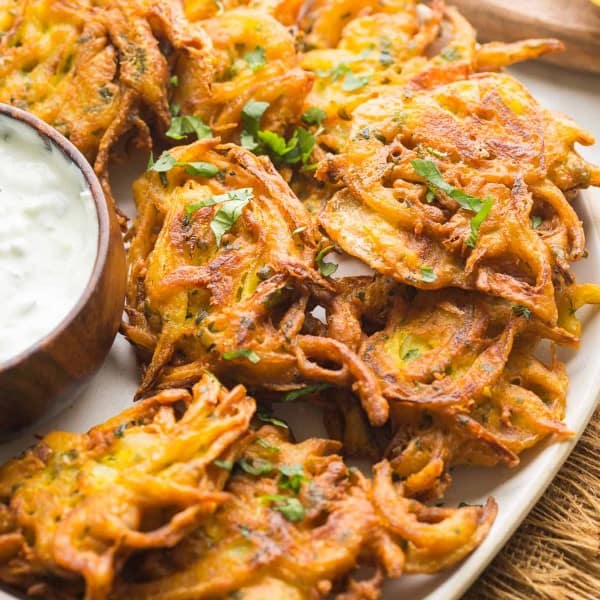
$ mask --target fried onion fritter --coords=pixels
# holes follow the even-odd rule
[[[402,497],[402,485],[393,484],[389,464],[385,461],[375,466],[373,482],[364,478],[359,472],[348,469],[336,452],[340,445],[332,441],[312,438],[296,444],[290,443],[281,429],[268,426],[249,436],[239,462],[244,467],[232,475],[226,487],[232,498],[196,531],[172,550],[153,552],[132,559],[112,597],[136,600],[202,599],[228,596],[234,593],[241,598],[325,598],[334,593],[344,594],[367,582],[353,582],[352,571],[363,564],[376,567],[376,576],[368,584],[377,598],[382,572],[397,578],[404,572],[432,572],[447,568],[467,555],[485,536],[495,515],[495,506],[491,500],[483,507],[472,506],[455,509],[429,507]]]
[[[64,581],[66,597],[81,597],[85,589],[86,600],[99,600],[107,597],[115,573],[130,553],[144,549],[172,546],[184,537],[229,497],[222,490],[227,474],[211,464],[217,458],[230,456],[232,444],[245,433],[254,410],[254,402],[240,385],[229,393],[212,376],[206,375],[191,392],[180,389],[166,390],[137,404],[85,434],[53,432],[22,456],[6,464],[0,471],[2,530],[0,537],[0,579],[34,595],[49,598],[57,581]]]
[[[168,101],[170,65],[184,58],[198,61],[204,50],[205,42],[201,33],[186,22],[178,0],[99,0],[33,0],[5,2],[0,11],[0,101],[9,103],[34,113],[69,138],[94,166],[110,198],[106,167],[118,141],[127,140],[140,150],[151,147],[150,127],[163,132],[170,122]]]
[[[551,327],[556,325],[558,317],[553,279],[556,269],[568,276],[569,263],[584,255],[583,227],[565,194],[600,181],[600,171],[580,158],[572,147],[575,142],[591,143],[592,139],[567,120],[542,109],[516,80],[507,75],[487,74],[410,95],[379,98],[362,105],[355,113],[352,137],[342,154],[322,160],[317,175],[322,181],[338,181],[342,188],[329,200],[319,219],[328,234],[343,250],[363,260],[374,269],[407,284],[424,289],[438,289],[449,286],[478,290],[523,306]],[[564,128],[570,136],[556,132]]]
[[[333,288],[314,267],[318,251],[310,216],[268,160],[233,145],[218,146],[212,139],[171,150],[172,156],[182,164],[211,163],[223,176],[208,178],[190,175],[182,166],[169,171],[163,181],[158,173],[148,173],[134,185],[138,215],[128,256],[130,271],[128,298],[129,321],[122,329],[149,363],[139,392],[142,396],[154,388],[192,383],[208,367],[224,380],[233,379],[255,387],[290,389],[315,381],[355,388],[372,423],[383,424],[387,419],[387,404],[380,395],[380,386],[371,370],[349,348],[331,337],[307,334],[303,328],[312,297],[327,296]],[[223,203],[240,202],[238,195],[245,190],[246,201],[219,244],[214,231],[215,221],[231,219]]]

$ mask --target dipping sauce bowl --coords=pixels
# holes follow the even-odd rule
[[[57,412],[68,403],[102,364],[117,333],[123,310],[126,274],[124,246],[115,212],[107,203],[100,184],[92,168],[76,147],[55,130],[32,114],[8,105],[0,104],[0,130],[4,167],[0,169],[0,204],[4,211],[0,216],[0,280],[0,309],[5,311],[0,325],[0,378],[0,438],[12,437],[24,428]],[[78,201],[78,213],[68,204],[69,194]],[[62,248],[65,253],[64,265],[60,259]],[[83,227],[76,227],[78,217]]]

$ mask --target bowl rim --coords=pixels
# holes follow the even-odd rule
[[[65,159],[75,165],[82,175],[89,189],[94,206],[97,224],[97,242],[96,253],[92,270],[82,293],[66,315],[46,334],[38,339],[19,353],[5,360],[0,362],[0,373],[9,371],[39,352],[44,347],[56,340],[70,325],[88,303],[98,285],[107,261],[110,243],[111,231],[111,222],[110,209],[100,182],[92,166],[75,145],[53,127],[26,110],[4,103],[0,103],[0,115],[16,120],[35,131],[44,141],[50,143],[61,152]]]

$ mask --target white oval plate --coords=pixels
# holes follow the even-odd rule
[[[513,470],[502,467],[456,469],[445,503],[451,506],[461,501],[476,503],[491,495],[496,499],[499,509],[497,518],[487,538],[475,552],[451,571],[433,576],[408,575],[386,583],[383,599],[409,598],[413,600],[455,600],[461,596],[503,546],[540,497],[572,450],[592,415],[600,392],[600,369],[596,358],[600,340],[600,312],[587,306],[577,314],[583,321],[583,334],[580,350],[562,352],[561,358],[566,361],[570,383],[565,423],[577,434],[574,438],[561,443],[545,444],[523,454],[521,465]],[[77,402],[36,429],[41,433],[56,430],[84,431],[112,416],[130,403],[137,385],[137,370],[132,350],[125,339],[118,337],[103,367]],[[543,104],[571,115],[600,139],[600,112],[596,109],[600,94],[600,78],[572,73],[536,64],[514,69],[517,75]],[[600,282],[600,190],[586,190],[576,202],[576,208],[585,224],[589,257],[573,268],[579,282]],[[325,435],[318,413],[309,406],[287,407],[278,412],[285,418],[293,410],[294,432],[299,439],[309,435]],[[32,431],[0,447],[0,461],[5,461],[36,441]],[[130,165],[114,178],[116,197],[127,198],[130,194],[130,182],[127,172],[142,172],[145,160],[134,168]],[[596,148],[581,150],[588,159],[600,164],[600,149]],[[8,594],[0,592],[0,598],[13,598]]]

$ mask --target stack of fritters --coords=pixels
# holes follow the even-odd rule
[[[517,466],[520,453],[548,436],[569,437],[564,420],[568,379],[554,346],[577,346],[582,331],[574,312],[584,304],[600,302],[598,286],[576,283],[569,266],[586,255],[583,227],[571,203],[579,189],[600,184],[600,170],[582,159],[573,147],[594,140],[568,118],[543,107],[502,67],[561,48],[555,39],[479,45],[470,24],[443,2],[326,0],[307,2],[256,1],[114,2],[87,3],[16,2],[4,8],[0,98],[31,109],[71,137],[104,176],[110,148],[133,133],[137,146],[155,146],[146,172],[133,185],[137,213],[128,233],[129,283],[123,332],[136,348],[142,367],[138,406],[84,436],[54,434],[0,473],[4,517],[0,578],[34,595],[61,598],[278,598],[377,598],[385,577],[434,572],[457,563],[483,539],[495,515],[494,503],[450,509],[424,505],[443,496],[454,464]],[[340,441],[311,439],[296,444],[270,411],[273,401],[311,402],[323,409],[328,433]],[[347,467],[338,453],[368,457],[375,463],[372,481]],[[338,278],[332,252],[341,254],[372,274]],[[259,416],[276,427],[250,426],[253,403],[236,383],[244,383],[260,402]],[[358,579],[353,570],[366,565],[375,568],[370,578]],[[33,491],[42,488],[44,502],[32,506]]]

